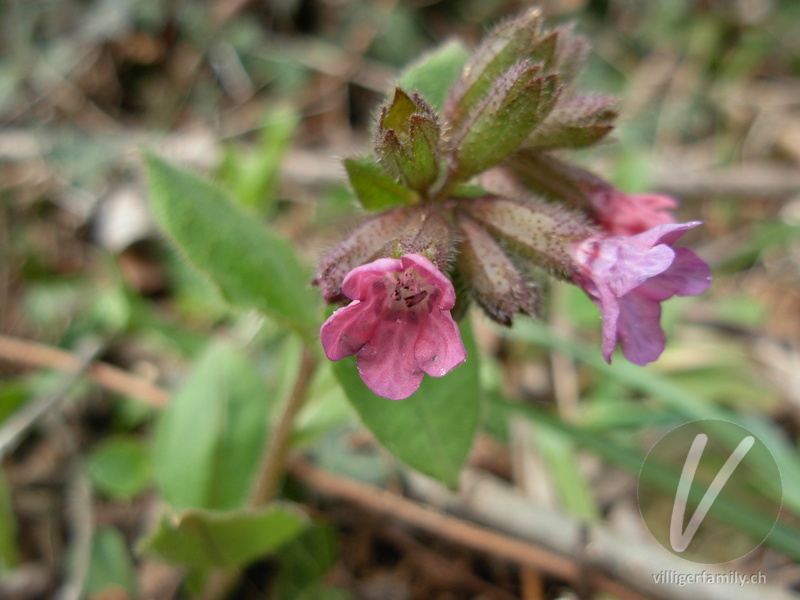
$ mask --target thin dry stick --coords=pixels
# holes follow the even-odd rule
[[[0,459],[13,452],[28,430],[57,404],[82,377],[94,359],[101,351],[104,345],[98,344],[82,358],[71,354],[74,359],[74,367],[70,371],[68,375],[64,376],[57,389],[39,395],[9,417],[0,428]]]
[[[580,566],[570,559],[521,541],[455,518],[387,491],[319,470],[306,461],[297,459],[289,464],[290,472],[308,486],[323,494],[347,500],[369,510],[381,513],[450,539],[472,548],[524,565],[577,584],[583,581],[583,574]],[[623,600],[642,600],[646,598],[626,586],[598,573],[591,573],[590,584],[596,589],[606,592]]]
[[[8,336],[0,335],[0,358],[15,363],[74,372],[81,367],[81,360],[78,356],[51,346]],[[141,378],[103,362],[94,362],[86,368],[86,375],[108,390],[133,397],[157,408],[166,406],[170,393]]]

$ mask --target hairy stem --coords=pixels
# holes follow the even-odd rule
[[[263,456],[257,479],[254,483],[249,501],[250,507],[259,507],[269,502],[275,497],[286,466],[286,457],[294,427],[294,421],[305,401],[312,376],[317,365],[317,359],[308,348],[304,347],[295,385],[279,419],[272,431]]]

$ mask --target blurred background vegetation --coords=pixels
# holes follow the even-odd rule
[[[237,507],[262,443],[268,412],[286,396],[300,359],[298,341],[270,320],[232,307],[167,244],[150,215],[142,165],[143,148],[214,177],[238,202],[291,239],[308,266],[359,217],[339,160],[367,150],[376,107],[401,67],[454,35],[474,44],[493,22],[529,4],[505,0],[219,0],[213,1],[95,0],[44,2],[7,1],[0,4],[0,333],[83,354],[98,347],[102,360],[184,396],[192,395],[242,428],[223,427],[195,446],[231,460],[218,480],[195,484],[213,500],[185,499],[185,482],[167,477],[193,465],[194,429],[172,424],[134,393],[115,393],[85,382],[64,392],[64,374],[2,342],[0,365],[0,427],[7,435],[19,410],[55,392],[59,408],[4,451],[0,487],[0,571],[8,597],[190,598],[192,586],[161,563],[134,551],[162,503]],[[682,199],[679,220],[702,219],[706,225],[686,238],[715,272],[714,286],[700,298],[675,299],[664,305],[667,352],[647,369],[601,363],[597,309],[576,289],[556,287],[547,317],[551,330],[524,323],[505,333],[478,315],[473,319],[487,399],[483,428],[469,464],[514,481],[539,501],[588,522],[606,522],[635,539],[647,538],[636,505],[636,463],[663,433],[686,420],[709,417],[733,420],[769,439],[784,477],[784,526],[799,527],[800,313],[800,3],[790,0],[673,1],[663,2],[556,0],[540,3],[553,22],[573,20],[594,48],[579,88],[619,96],[622,115],[613,143],[581,153],[576,158],[626,191],[661,191]],[[424,534],[390,526],[341,502],[322,502],[290,479],[287,493],[320,519],[306,539],[252,568],[237,597],[293,598],[312,593],[297,582],[328,579],[307,598],[450,598],[522,596],[531,590],[514,565]],[[342,475],[398,488],[398,468],[360,429],[326,369],[312,383],[312,401],[301,415],[295,441],[317,464]],[[800,590],[799,556],[786,547],[767,544],[735,565],[742,570],[764,569],[771,583]],[[557,578],[539,582],[546,598],[568,593]],[[456,575],[437,577],[421,562],[440,560]],[[233,413],[214,394],[243,398]],[[734,544],[748,529],[743,526],[715,544]],[[501,398],[530,410],[521,418]]]

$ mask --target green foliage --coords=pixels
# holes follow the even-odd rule
[[[133,563],[123,536],[116,528],[104,528],[95,532],[92,542],[91,554],[86,584],[86,594],[90,597],[104,592],[109,593],[112,589],[123,590],[130,597],[137,597],[137,591],[136,576]]]
[[[451,487],[457,486],[461,468],[469,452],[478,425],[480,413],[480,394],[478,382],[478,355],[469,325],[465,321],[461,326],[461,333],[467,352],[467,361],[442,378],[425,377],[419,389],[407,399],[394,402],[373,394],[360,379],[354,357],[333,364],[334,372],[363,423],[389,452],[402,461],[421,472],[437,479]]]
[[[650,369],[642,368],[629,363],[621,362],[610,365],[604,361],[599,351],[560,337],[541,324],[529,321],[517,324],[513,330],[504,331],[504,335],[541,345],[564,352],[590,366],[603,377],[650,396],[677,415],[688,420],[713,419],[733,422],[751,431],[764,441],[772,453],[784,477],[782,491],[784,505],[796,514],[800,514],[800,460],[797,449],[790,444],[783,433],[766,419],[755,414],[743,415],[723,408],[711,402],[707,398],[693,394]],[[773,481],[763,480],[762,484],[764,493],[780,502],[782,489],[776,488]]]
[[[314,442],[331,430],[352,418],[352,411],[343,391],[335,380],[330,363],[325,362],[318,367],[309,389],[308,399],[295,420],[295,427],[292,442],[293,447],[304,447]]]
[[[0,574],[4,573],[17,565],[18,559],[18,553],[16,545],[16,540],[17,528],[12,505],[10,490],[5,478],[4,473],[0,470]]]
[[[129,436],[119,436],[106,439],[88,456],[86,464],[91,481],[98,490],[114,498],[121,499],[130,499],[142,492],[151,483],[152,467],[149,452],[149,448],[136,438]]]
[[[152,154],[147,159],[152,207],[155,217],[193,265],[212,280],[231,303],[253,307],[279,318],[308,339],[316,338],[317,309],[315,300],[309,288],[310,275],[300,262],[291,244],[277,233],[240,210],[217,188],[196,175],[172,165]]]
[[[521,414],[550,429],[562,432],[578,446],[590,450],[598,456],[634,474],[646,478],[645,483],[665,493],[672,501],[680,476],[679,472],[663,465],[659,468],[652,466],[644,472],[641,468],[646,456],[634,447],[616,442],[609,436],[566,423],[560,419],[538,408],[496,399],[492,401],[495,407],[511,414]],[[735,502],[728,498],[718,497],[711,509],[711,513],[728,524],[746,533],[762,533],[769,530],[775,518],[757,511],[751,506]],[[800,532],[793,526],[780,522],[775,525],[765,543],[774,547],[795,558],[800,558]]]
[[[397,183],[370,157],[359,159],[346,159],[344,163],[352,186],[360,203],[368,210],[384,210],[396,206],[403,206],[415,203],[419,200],[416,193]]]
[[[221,342],[214,342],[198,357],[191,373],[171,399],[158,424],[154,442],[154,463],[156,479],[164,498],[175,508],[234,509],[242,506],[248,494],[250,483],[258,463],[267,429],[268,417],[274,399],[249,360],[242,352]]]
[[[241,152],[229,149],[220,168],[221,176],[234,197],[244,206],[255,208],[265,214],[275,201],[275,190],[281,162],[292,140],[301,116],[298,110],[291,105],[281,104],[269,108],[265,113],[258,146],[254,156],[245,155]]]
[[[277,550],[303,531],[308,525],[305,515],[290,505],[273,505],[262,509],[223,512],[192,509],[179,513],[176,517],[164,516],[155,530],[140,545],[140,552],[177,564],[200,569],[223,568],[240,568],[262,556]]]
[[[328,522],[317,521],[278,551],[276,558],[279,566],[272,589],[272,596],[276,598],[294,599],[311,597],[320,586],[320,581],[337,561],[339,541],[337,529]]]
[[[0,423],[22,406],[29,397],[32,387],[31,382],[26,379],[18,378],[16,379],[10,379],[0,382]]]
[[[535,64],[542,60],[546,62],[552,58],[554,47],[552,35],[540,40],[538,33],[541,23],[541,10],[529,9],[519,16],[495,26],[475,52],[469,57],[461,74],[449,97],[448,113],[457,124],[475,109],[490,94],[492,89],[503,75],[522,60],[529,59],[530,64]],[[539,51],[541,47],[549,50],[544,55]]]
[[[600,514],[587,478],[584,474],[573,442],[567,435],[540,422],[533,425],[533,432],[532,439],[545,464],[558,496],[559,505],[564,507],[566,511],[576,516],[585,522],[593,522],[599,519]]]

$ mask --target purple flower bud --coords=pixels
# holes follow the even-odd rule
[[[592,173],[582,168],[565,162],[550,154],[526,149],[514,153],[506,162],[506,167],[485,173],[481,181],[493,191],[514,192],[527,188],[543,194],[555,200],[560,200],[587,211],[607,235],[635,235],[658,225],[674,223],[675,219],[670,211],[677,208],[678,202],[669,196],[658,194],[626,194]]]
[[[357,355],[358,370],[363,381],[374,393],[392,400],[404,399],[414,393],[421,383],[424,373],[434,377],[444,376],[467,358],[458,327],[450,313],[456,298],[452,283],[426,257],[416,254],[408,254],[399,259],[382,258],[353,269],[344,280],[341,291],[353,300],[348,306],[338,309],[322,326],[320,332],[321,341],[328,358],[334,362],[350,355]]]
[[[514,316],[520,312],[532,315],[537,314],[539,300],[536,283],[529,274],[514,261],[482,225],[463,214],[458,214],[457,219],[458,229],[461,239],[457,267],[461,273],[463,282],[475,299],[492,319],[509,327]]]
[[[601,311],[603,332],[603,355],[608,363],[619,340],[625,357],[635,364],[644,365],[657,359],[664,350],[665,338],[660,325],[661,302],[675,296],[692,296],[700,294],[711,284],[711,274],[708,265],[687,248],[673,248],[672,244],[687,230],[699,226],[700,221],[678,224],[662,224],[630,237],[593,236],[573,245],[571,249],[576,266],[572,280],[583,289]]]
[[[674,216],[670,211],[678,207],[678,201],[666,195],[654,194],[627,194],[611,186],[593,187],[588,192],[596,219],[606,233],[619,236],[638,234],[658,225],[671,224],[675,222]]]

